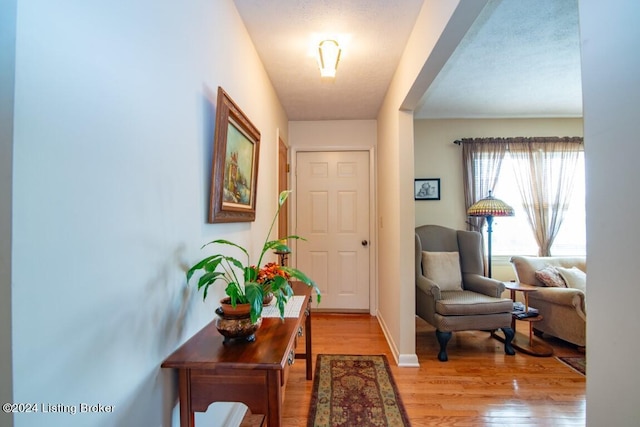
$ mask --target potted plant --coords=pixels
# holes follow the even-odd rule
[[[280,210],[291,191],[283,191],[279,196],[277,209],[270,227],[257,263],[252,264],[247,250],[240,245],[224,239],[217,239],[205,244],[202,248],[211,245],[225,245],[237,248],[246,256],[246,263],[233,256],[221,254],[215,254],[207,257],[198,262],[187,271],[187,283],[197,271],[203,272],[198,281],[198,290],[203,290],[203,301],[206,300],[209,287],[218,281],[226,284],[225,293],[230,299],[231,306],[235,307],[239,304],[249,304],[251,323],[256,323],[261,316],[264,296],[270,292],[274,295],[281,318],[284,318],[285,303],[294,294],[288,279],[296,279],[314,288],[319,303],[321,299],[321,295],[316,283],[301,271],[295,268],[269,263],[261,267],[264,255],[270,250],[281,251],[291,251],[286,244],[288,239],[295,239],[304,240],[301,236],[292,235],[280,240],[268,240],[273,228]]]

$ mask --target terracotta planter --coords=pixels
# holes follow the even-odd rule
[[[248,317],[250,314],[251,305],[247,303],[245,304],[236,304],[235,308],[231,303],[231,297],[226,297],[220,300],[221,308],[223,312],[225,317],[231,318],[232,317],[239,318],[244,317]]]

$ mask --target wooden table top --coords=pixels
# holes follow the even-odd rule
[[[539,289],[538,287],[533,285],[523,284],[519,282],[504,282],[506,288],[510,290],[516,291],[529,292],[537,291]]]
[[[168,357],[162,364],[161,368],[185,368],[206,369],[223,368],[246,369],[282,369],[287,362],[287,349],[292,335],[296,333],[303,315],[296,318],[290,317],[283,320],[279,318],[262,318],[262,324],[255,334],[255,341],[251,342],[241,341],[230,341],[224,344],[224,337],[218,332],[214,321],[210,322]],[[311,288],[301,283],[292,283],[295,295],[303,295],[308,298],[311,293]]]

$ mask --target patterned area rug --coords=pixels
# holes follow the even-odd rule
[[[569,366],[583,375],[586,375],[586,357],[582,356],[578,356],[574,357],[556,357],[561,361]]]
[[[390,370],[387,358],[383,355],[330,355],[320,354],[317,358],[313,390],[307,427],[394,427],[411,426]]]

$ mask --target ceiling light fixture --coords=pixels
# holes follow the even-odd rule
[[[341,49],[337,41],[330,39],[320,41],[318,48],[318,61],[322,78],[335,78],[337,67],[340,59]]]

